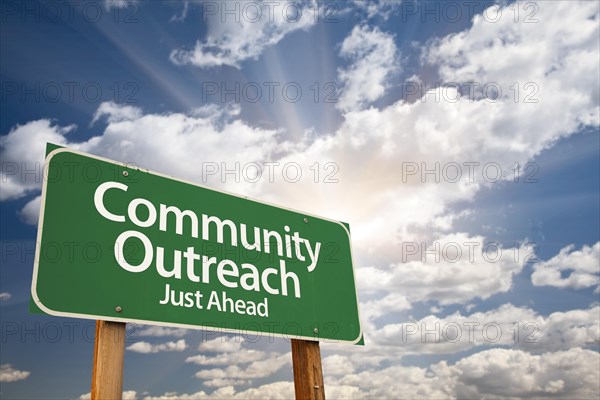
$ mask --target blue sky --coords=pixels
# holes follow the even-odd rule
[[[74,7],[68,2],[2,1],[0,37],[2,187],[0,193],[2,264],[0,269],[1,355],[1,398],[85,398],[89,392],[93,349],[93,321],[28,314],[28,309],[45,143],[50,142],[241,194],[350,223],[365,346],[322,344],[325,385],[328,398],[430,398],[597,398],[599,394],[600,288],[599,14],[597,1],[487,2],[272,2],[103,1],[81,2]],[[290,346],[284,339],[239,340],[209,332],[130,325],[125,359],[124,398],[293,398]],[[264,175],[258,182],[205,173],[207,164],[230,168],[254,163],[298,163],[304,176],[294,183],[278,169],[272,183]],[[447,337],[456,325],[462,328],[461,338]],[[462,249],[459,257],[442,249]]]

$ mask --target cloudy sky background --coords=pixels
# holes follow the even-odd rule
[[[328,398],[596,398],[600,395],[599,138],[599,3],[594,1],[486,2],[320,2],[228,3],[229,15],[221,2],[83,2],[74,8],[58,1],[54,10],[37,2],[7,2],[2,3],[1,224],[2,261],[0,291],[2,328],[0,381],[2,398],[77,398],[89,392],[93,347],[93,322],[32,315],[27,312],[45,142],[55,143],[229,191],[350,223],[365,347],[322,343],[325,385]],[[280,398],[293,396],[290,344],[282,339],[222,336],[209,332],[130,325],[125,362],[125,398]],[[261,179],[206,174],[206,168],[280,162],[271,182],[265,171]],[[283,165],[299,164],[303,177],[283,176]]]

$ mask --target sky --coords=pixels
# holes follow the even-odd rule
[[[46,142],[53,143],[208,186],[349,223],[351,228],[353,259],[365,346],[321,343],[326,398],[441,398],[598,398],[600,394],[600,135],[600,7],[597,1],[272,1],[0,1],[0,154],[1,158],[0,397],[8,399],[89,398],[92,368],[94,321],[33,314],[28,312]],[[122,397],[131,399],[294,398],[289,339],[128,324]],[[249,176],[247,166],[262,165],[261,176]]]

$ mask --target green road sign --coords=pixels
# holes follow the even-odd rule
[[[32,287],[32,308],[50,315],[253,333],[306,339],[362,343],[348,226],[342,223],[226,193],[69,149],[49,147],[46,164]]]

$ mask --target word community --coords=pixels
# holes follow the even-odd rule
[[[248,263],[237,264],[234,260],[217,258],[199,254],[193,245],[183,249],[172,249],[172,265],[165,265],[165,248],[154,244],[147,235],[137,230],[126,230],[116,238],[114,249],[115,258],[120,268],[132,273],[142,273],[152,266],[161,277],[172,280],[186,279],[191,282],[206,285],[217,282],[224,288],[258,292],[267,296],[273,295],[301,297],[301,283],[297,274],[287,270],[286,259],[296,260],[305,264],[309,273],[314,271],[318,264],[321,242],[312,243],[301,237],[299,232],[292,232],[288,225],[283,226],[283,232],[248,226],[212,215],[198,214],[192,210],[182,210],[175,206],[163,204],[156,205],[144,198],[134,198],[129,201],[126,210],[109,209],[110,199],[127,192],[128,186],[122,183],[110,181],[99,185],[94,192],[94,205],[99,214],[106,219],[117,223],[132,222],[136,227],[149,228],[158,225],[158,230],[182,236],[186,234],[195,239],[242,247],[248,250],[269,254],[276,253],[279,258],[278,268],[258,266]],[[268,316],[268,300],[266,296],[261,303],[229,298],[225,292],[219,293],[213,289],[205,308],[251,315]],[[171,288],[170,284],[166,282],[164,295],[159,303],[182,307],[203,309],[202,291],[178,291]],[[131,239],[140,241],[143,246],[143,260],[134,266],[125,257],[125,246]],[[143,211],[144,216],[140,218],[138,210]]]

